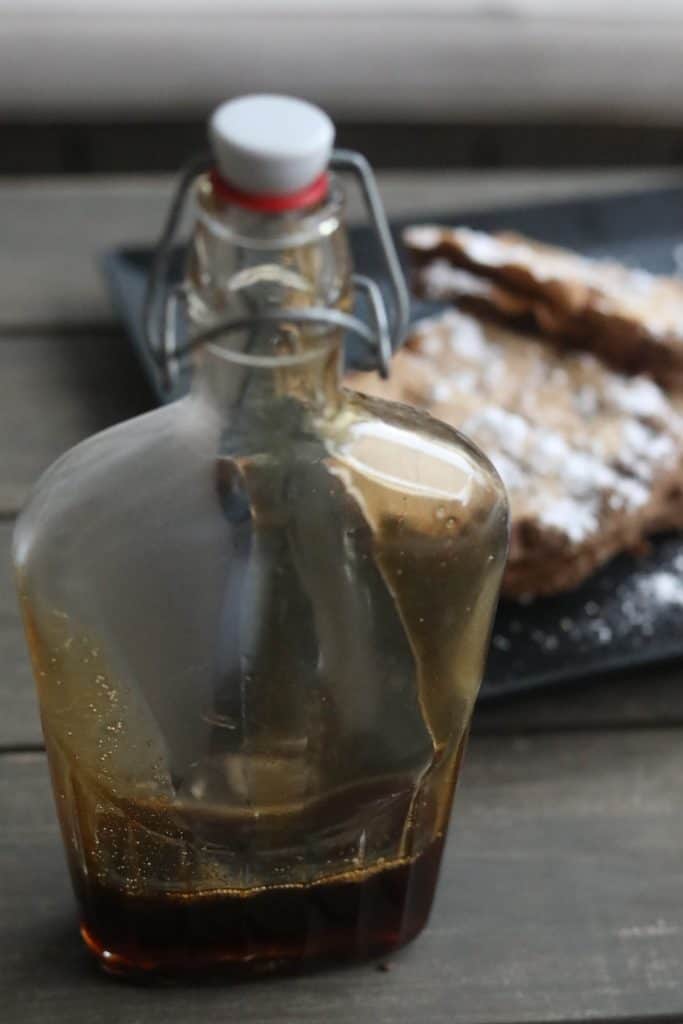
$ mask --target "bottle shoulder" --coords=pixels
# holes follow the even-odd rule
[[[20,569],[33,554],[62,545],[87,548],[120,535],[124,551],[133,532],[137,542],[158,543],[158,538],[217,518],[216,474],[225,440],[225,424],[203,403],[187,398],[93,436],[63,455],[38,481],[18,521],[14,538],[14,561]],[[287,472],[307,462],[320,464],[321,451],[328,450],[330,470],[361,503],[369,520],[404,515],[419,529],[432,528],[434,517],[456,518],[460,522],[488,518],[502,535],[507,523],[507,500],[501,480],[487,459],[457,431],[410,407],[348,392],[336,415],[315,425],[320,440],[311,445],[308,433],[292,443],[293,459],[286,462]],[[243,454],[254,466],[271,463],[252,451]],[[269,453],[274,465],[282,459],[282,451]],[[297,479],[309,479],[298,469]]]
[[[68,522],[70,534],[82,529],[92,533],[101,521],[103,528],[111,517],[113,506],[129,506],[140,500],[162,480],[170,468],[172,455],[178,451],[178,424],[188,420],[186,399],[112,426],[86,439],[64,453],[41,476],[32,489],[15,526],[13,545],[14,563],[21,567],[35,543],[47,533],[58,533]]]
[[[396,487],[423,493],[426,499],[444,497],[465,501],[477,494],[479,498],[507,507],[507,495],[500,476],[486,455],[459,431],[436,419],[426,412],[404,404],[347,391],[341,429],[334,442],[341,456],[352,461],[368,475],[375,476]]]

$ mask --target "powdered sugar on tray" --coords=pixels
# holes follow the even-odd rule
[[[529,643],[541,654],[550,656],[570,646],[574,652],[610,648],[612,644],[621,649],[628,643],[638,650],[657,633],[683,625],[683,550],[670,560],[671,569],[649,567],[647,562],[635,565],[614,589],[611,571],[604,572],[593,585],[596,598],[584,600],[572,616],[545,616],[545,629],[533,624],[539,613],[529,614],[526,607],[522,607],[518,617],[507,618],[505,632],[495,632],[492,643],[494,651],[509,653],[514,657],[516,650],[523,650]],[[552,620],[552,626],[547,625],[547,619]],[[532,607],[541,607],[534,601]],[[529,626],[525,621],[528,614]]]
[[[638,581],[639,590],[645,600],[653,601],[660,605],[675,605],[683,607],[683,579],[671,572],[659,571],[651,575],[644,577]]]

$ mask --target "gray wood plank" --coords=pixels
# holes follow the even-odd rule
[[[168,176],[6,180],[0,186],[0,222],[4,234],[0,257],[0,329],[112,324],[113,315],[97,265],[98,256],[109,247],[125,244],[148,244],[156,238],[170,192],[171,180]],[[388,213],[399,216],[417,210],[452,208],[463,212],[477,208],[675,184],[681,181],[680,172],[670,170],[602,171],[478,171],[387,172],[378,176]],[[360,213],[359,203],[351,190],[350,217],[357,220]]]
[[[678,1014],[683,1003],[683,912],[681,908],[683,825],[680,790],[683,752],[679,730],[474,739],[471,743],[433,917],[427,931],[411,947],[391,959],[388,973],[371,965],[299,978],[233,986],[140,988],[101,978],[80,949],[42,755],[0,758],[0,878],[0,959],[3,975],[3,1020],[9,1024],[88,1020],[96,1024],[242,1021],[246,1024],[351,1024],[364,1019],[383,1024],[488,1024],[613,1018],[650,1019],[659,1014]]]
[[[90,178],[24,179],[0,185],[0,222],[3,226],[3,245],[0,254],[0,328],[73,326],[111,323],[113,318],[97,261],[104,249],[114,245],[146,243],[157,234],[170,192],[170,179],[153,177],[102,181]]]
[[[0,513],[7,518],[0,525],[0,654],[4,670],[0,682],[0,746],[33,745],[42,740],[35,698],[11,577],[10,560],[11,516],[20,508],[36,478],[63,451],[99,429],[145,410],[151,401],[145,382],[123,338],[109,334],[105,336],[30,336],[0,340]]]
[[[0,660],[3,670],[0,680],[0,750],[7,747],[38,745],[42,740],[35,690],[21,624],[10,559],[10,548],[13,523],[3,521],[0,525]]]
[[[569,733],[589,729],[663,728],[683,724],[683,665],[659,665],[645,669],[560,686],[477,706],[473,723],[473,733],[482,736],[547,732]],[[4,670],[0,679],[0,749],[34,747],[43,742],[33,681],[16,599],[10,564],[11,523],[0,523],[0,655]]]
[[[53,335],[4,338],[0,340],[0,512],[5,515],[16,512],[24,502],[29,489],[43,470],[69,447],[96,431],[143,411],[151,405],[151,396],[124,337],[108,333],[102,336],[80,335],[65,336]]]
[[[683,665],[664,665],[540,691],[477,707],[472,730],[482,735],[548,731],[569,732],[582,729],[663,727],[683,723]],[[0,656],[4,668],[0,681],[0,749],[40,745],[42,741],[36,698],[15,595],[10,563],[11,522],[0,522]]]
[[[0,525],[0,654],[4,670],[0,682],[0,746],[37,744],[41,736],[33,687],[11,579],[9,548],[12,528],[11,516],[20,508],[37,476],[62,452],[95,431],[145,410],[151,402],[147,387],[124,339],[116,335],[86,336],[30,336],[0,340],[0,513],[7,518]]]
[[[683,725],[683,662],[658,664],[641,668],[620,671],[609,675],[564,683],[499,700],[479,703],[475,712],[473,730],[484,734],[558,730],[565,731],[588,728],[599,729],[604,728],[655,727]]]

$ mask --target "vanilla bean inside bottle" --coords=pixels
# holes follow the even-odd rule
[[[352,310],[351,266],[341,186],[325,172],[332,139],[319,112],[285,99],[277,117],[265,96],[266,111],[245,122],[232,109],[213,120],[216,170],[194,184],[196,217],[187,264],[188,313],[194,333],[234,318],[240,325],[196,350],[192,393],[187,398],[99,435],[68,453],[41,480],[16,529],[15,560],[57,805],[80,912],[82,937],[105,969],[118,974],[167,974],[216,969],[236,974],[383,954],[416,936],[429,916],[460,763],[484,661],[506,551],[507,507],[501,483],[486,459],[454,431],[414,410],[348,393],[342,387],[344,330],[334,322],[296,320],[291,310]],[[258,315],[282,309],[291,311],[278,322]],[[291,145],[297,131],[310,146]],[[264,132],[275,144],[258,146]]]

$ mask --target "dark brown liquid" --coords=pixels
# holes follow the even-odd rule
[[[81,883],[82,933],[87,944],[108,971],[125,974],[163,974],[221,969],[236,973],[302,966],[317,960],[348,960],[387,953],[415,937],[426,923],[431,908],[444,841],[439,837],[417,858],[368,872],[350,874],[307,886],[271,887],[241,894],[234,890],[191,895],[132,895],[91,882]]]

